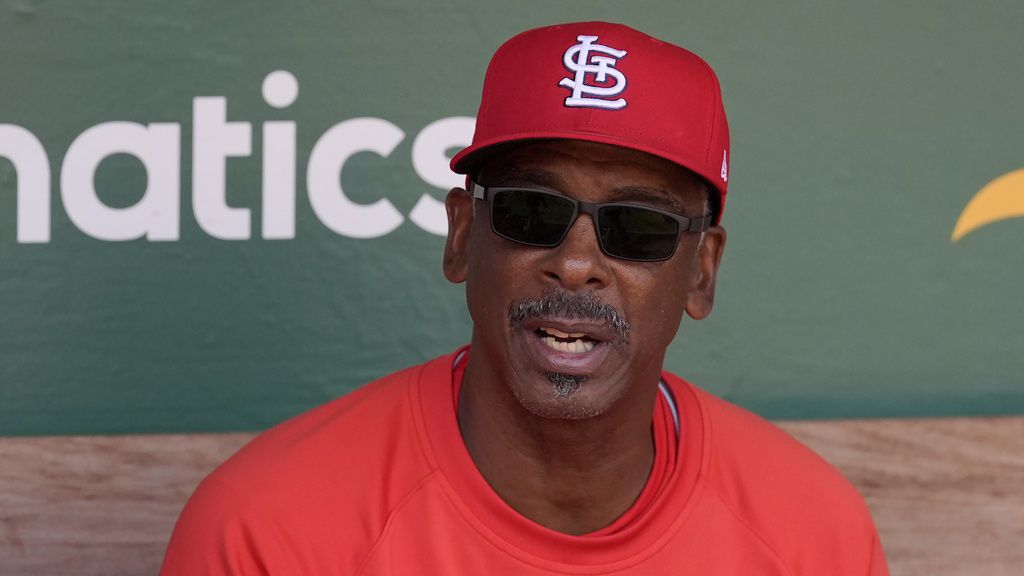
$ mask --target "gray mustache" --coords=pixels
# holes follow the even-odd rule
[[[529,318],[555,317],[578,320],[587,320],[608,325],[622,342],[627,342],[631,324],[613,307],[603,303],[591,293],[582,293],[576,294],[559,291],[547,294],[538,299],[523,299],[515,302],[509,307],[508,318],[509,325],[514,326]]]

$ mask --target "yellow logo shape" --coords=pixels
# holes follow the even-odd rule
[[[1020,169],[996,178],[980,190],[967,204],[956,222],[951,238],[952,242],[956,242],[968,234],[982,227],[1002,220],[1024,216],[1024,169]]]

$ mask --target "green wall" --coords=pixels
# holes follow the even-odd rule
[[[949,239],[961,210],[987,182],[1024,166],[1022,2],[777,2],[724,1],[312,2],[109,1],[100,3],[16,0],[0,4],[0,126],[0,262],[0,435],[240,430],[261,429],[399,368],[449,351],[469,338],[462,288],[447,284],[439,270],[443,237],[425,230],[408,216],[422,197],[444,198],[441,153],[418,169],[413,160],[416,138],[437,120],[473,116],[488,55],[507,37],[535,25],[585,19],[617,20],[698,51],[718,71],[723,87],[733,140],[730,200],[724,223],[730,234],[715,311],[706,321],[684,323],[667,361],[668,368],[725,397],[775,418],[870,417],[1024,413],[1024,219],[1009,219],[980,228],[954,243]],[[115,241],[115,225],[90,233],[71,217],[89,209],[65,205],[87,191],[87,178],[61,183],[66,155],[79,167],[98,144],[80,141],[79,155],[65,154],[82,133],[111,121],[177,129],[179,146],[154,145],[150,158],[161,177],[149,179],[140,159],[117,153],[100,162],[93,181],[98,199],[124,216],[140,200],[158,192],[167,202],[133,221],[155,221],[149,238]],[[202,226],[194,212],[193,105],[202,97],[224,97],[228,121],[251,125],[251,154],[226,160],[226,204],[249,210],[247,239],[220,239],[207,230],[238,230],[222,220]],[[356,145],[392,134],[391,154],[355,153],[335,179],[352,202],[363,205],[387,199],[401,217],[397,229],[373,238],[352,237],[360,220],[338,207],[317,211],[310,199],[306,174],[315,143],[334,125],[357,118],[381,118],[372,130],[357,126],[341,140]],[[296,131],[294,236],[265,239],[261,170],[266,155],[287,166],[287,146],[265,155],[264,125],[292,121]],[[291,72],[300,87],[295,103],[278,109],[265,102],[260,85],[275,69]],[[24,145],[34,137],[44,149],[48,170],[16,169],[14,159],[35,167],[40,156]],[[437,129],[431,142],[444,151],[458,131]],[[321,211],[343,220],[332,229]],[[1024,186],[1004,199],[1020,202]],[[273,184],[278,200],[288,185]]]

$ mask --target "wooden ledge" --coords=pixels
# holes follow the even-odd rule
[[[1024,417],[898,420],[785,422],[779,425],[834,463],[861,491],[874,514],[895,576],[984,575],[1019,575],[1024,559]],[[252,437],[250,433],[209,435],[154,435],[89,437],[0,438],[0,575],[151,575],[157,572],[168,537],[181,507],[200,479]]]

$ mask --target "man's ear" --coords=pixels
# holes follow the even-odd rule
[[[448,220],[448,233],[444,251],[443,266],[444,275],[450,282],[459,283],[466,281],[468,271],[468,249],[470,233],[474,217],[473,210],[474,199],[466,190],[459,188],[453,188],[446,196],[445,204]]]
[[[725,229],[715,225],[705,233],[700,243],[696,257],[696,269],[693,276],[693,282],[688,293],[685,309],[688,315],[695,319],[702,319],[709,315],[713,307],[717,275],[726,240],[726,233]]]

